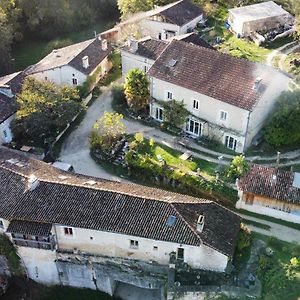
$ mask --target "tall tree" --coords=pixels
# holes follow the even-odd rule
[[[271,114],[269,118],[266,123],[264,131],[264,135],[267,142],[273,146],[292,145],[300,142],[300,91],[299,90],[292,92],[284,92],[278,99],[275,110]]]
[[[181,101],[172,100],[167,102],[162,102],[164,110],[163,111],[164,120],[169,123],[176,127],[179,127],[185,123],[187,118],[190,114],[188,110],[185,108],[185,104]]]
[[[5,74],[5,73],[9,72],[10,68],[11,55],[12,35],[13,31],[12,26],[7,23],[7,19],[6,15],[1,7],[0,8],[0,76]]]
[[[94,125],[90,137],[90,144],[92,149],[97,149],[106,151],[112,149],[115,144],[125,133],[125,126],[123,122],[123,115],[118,113],[114,113],[104,112],[103,116],[98,119]]]
[[[73,88],[65,87],[59,87],[49,82],[41,82],[31,77],[27,77],[24,81],[21,93],[17,97],[17,102],[18,108],[15,121],[12,127],[16,139],[23,141],[27,139],[34,141],[36,143],[41,143],[44,138],[54,138],[67,124],[71,122],[74,116],[82,109],[77,90]]]
[[[133,69],[128,72],[128,73],[125,80],[124,91],[127,100],[128,106],[137,112],[142,109],[143,109],[149,104],[150,92],[149,88],[150,84],[148,79],[145,73],[138,69]]]

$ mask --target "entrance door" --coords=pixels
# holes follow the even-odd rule
[[[231,136],[225,136],[225,143],[226,147],[231,149],[235,151],[236,149],[237,144],[237,140]]]
[[[186,131],[190,133],[198,136],[202,134],[202,123],[199,122],[191,119],[188,119],[188,121],[186,125]]]
[[[184,248],[178,248],[177,251],[177,259],[180,260],[184,260]]]
[[[163,109],[158,107],[157,107],[155,112],[155,116],[156,120],[161,121],[163,121]]]

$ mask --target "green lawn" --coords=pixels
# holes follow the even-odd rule
[[[60,36],[55,39],[48,41],[25,40],[15,46],[12,53],[13,63],[13,67],[14,71],[22,70],[31,65],[36,63],[49,53],[52,51],[51,46],[57,42],[61,42],[67,40],[69,41],[69,44],[74,43],[80,42],[94,37],[94,32],[95,30],[98,34],[106,29],[107,24],[99,22],[96,24],[92,25],[85,29],[77,32],[74,32]]]
[[[242,58],[255,62],[263,62],[265,61],[268,54],[271,53],[271,50],[265,48],[260,46],[258,46],[254,43],[246,40],[244,39],[239,39],[234,36],[230,36],[225,42],[220,45],[220,49],[221,51],[229,54],[235,57]]]
[[[300,66],[296,66],[290,62],[293,61],[295,59],[300,62],[300,52],[295,52],[297,53],[292,53],[288,54],[284,62],[285,67],[285,71],[287,71],[289,73],[296,75],[300,75]]]

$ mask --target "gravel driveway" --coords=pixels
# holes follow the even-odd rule
[[[89,143],[88,138],[94,123],[105,111],[109,112],[113,111],[111,104],[112,100],[111,93],[111,87],[106,87],[102,89],[102,93],[87,110],[85,117],[77,128],[71,132],[71,134],[67,137],[62,146],[59,160],[73,165],[76,173],[118,181],[126,181],[116,176],[113,176],[98,165],[91,157],[89,153]],[[153,128],[141,125],[140,123],[131,121],[124,120],[124,125],[125,123],[127,133],[134,133],[140,131],[147,132],[153,130]]]

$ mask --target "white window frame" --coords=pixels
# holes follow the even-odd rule
[[[144,65],[143,68],[144,73],[147,73],[149,69],[150,68],[146,65]]]
[[[78,85],[78,81],[77,78],[73,77],[72,80],[72,84],[77,86]]]
[[[132,249],[138,249],[139,247],[139,241],[135,240],[131,240],[130,238],[129,243],[129,247]]]
[[[166,91],[166,100],[173,100],[174,99],[173,96],[173,92],[169,91]],[[170,95],[171,97],[172,98],[169,97]]]
[[[193,109],[195,110],[199,110],[200,102],[199,100],[193,99]]]
[[[163,108],[159,107],[155,107],[155,114],[154,118],[158,121],[162,122],[164,121],[163,114]],[[161,118],[158,117],[160,117],[160,113],[157,112],[160,111],[161,111]]]
[[[220,112],[219,117],[221,121],[227,121],[228,119],[228,112],[224,111],[225,110],[220,110]]]
[[[199,121],[192,118],[188,118],[187,122],[186,123],[186,132],[187,132],[195,136],[202,136],[203,128],[203,123]],[[199,124],[198,128],[198,132],[197,134],[195,128],[195,123]],[[193,125],[194,130],[190,130]],[[191,124],[193,123],[194,125]]]
[[[74,229],[73,227],[65,226],[63,228],[63,233],[65,237],[74,237]],[[66,231],[68,231],[72,233],[66,233]]]
[[[4,231],[4,223],[2,219],[0,219],[0,229],[3,229]]]
[[[233,137],[235,136],[230,135],[226,134],[228,135],[225,135],[224,140],[224,145],[228,148],[234,151],[236,151],[237,146],[238,142],[237,138]],[[229,145],[233,144],[232,145],[232,146]],[[232,138],[232,142],[231,140]]]

